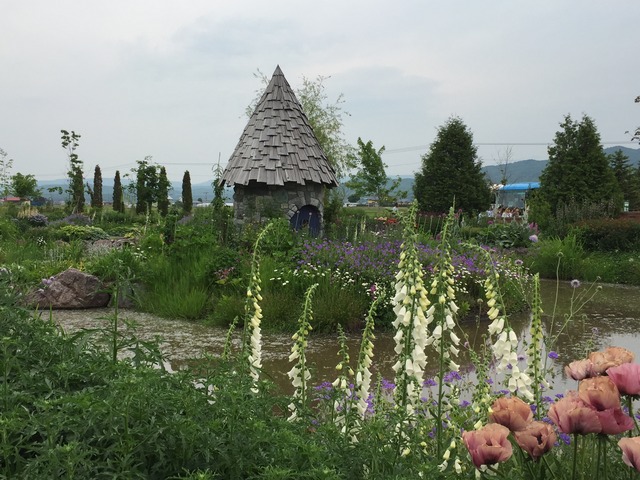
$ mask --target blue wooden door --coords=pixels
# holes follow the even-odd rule
[[[300,209],[291,217],[290,224],[296,231],[308,229],[310,234],[314,236],[319,235],[321,227],[321,222],[319,210],[315,206],[309,205],[305,205]]]

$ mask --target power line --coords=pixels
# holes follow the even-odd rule
[[[474,142],[474,146],[549,146],[552,142]],[[402,147],[391,149],[386,149],[383,153],[401,153],[420,150],[427,150],[431,145],[419,145],[415,146]],[[603,145],[618,145],[635,144],[635,141],[625,140],[619,141],[611,141],[599,142]]]

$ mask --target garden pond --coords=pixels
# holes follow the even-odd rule
[[[570,323],[559,333],[565,318],[580,302],[574,301],[590,286],[567,282],[543,281],[541,285],[545,325],[556,339],[554,345],[548,345],[549,351],[557,352],[548,359],[549,369],[555,373],[551,387],[553,392],[560,393],[576,386],[575,381],[566,378],[563,372],[564,365],[583,357],[589,352],[611,346],[627,347],[640,359],[640,288],[617,285],[602,285],[593,298],[574,314]],[[120,310],[121,318],[136,322],[136,336],[143,339],[161,338],[161,348],[173,368],[177,369],[194,363],[205,354],[217,356],[222,353],[227,333],[226,329],[207,326],[200,323],[160,318],[149,314],[126,310]],[[308,341],[307,359],[312,366],[312,383],[332,382],[338,376],[335,367],[340,361],[337,335],[312,335]],[[262,353],[265,374],[286,391],[291,389],[286,373],[293,367],[288,360],[293,342],[289,334],[264,333]],[[114,312],[109,309],[90,310],[58,310],[52,312],[53,320],[68,332],[84,329],[105,328],[109,324],[106,318]],[[393,332],[376,332],[374,344],[374,371],[389,379],[393,378],[392,366],[395,362]],[[481,335],[486,333],[488,322],[470,319],[460,323],[472,348],[479,349]],[[519,338],[527,336],[530,324],[530,314],[511,315],[510,321]],[[468,373],[473,379],[473,366],[468,354],[462,348],[459,359],[461,373]],[[357,358],[361,336],[352,334],[347,336],[351,359]],[[429,360],[426,376],[434,375],[439,367],[434,353]]]

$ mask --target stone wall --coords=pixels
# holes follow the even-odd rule
[[[300,185],[296,183],[287,183],[284,187],[268,186],[264,184],[251,184],[247,186],[235,185],[234,190],[234,218],[237,223],[242,223],[246,221],[260,221],[282,215],[289,220],[301,208],[306,205],[312,205],[318,209],[322,218],[323,214],[323,204],[326,187],[321,184]]]

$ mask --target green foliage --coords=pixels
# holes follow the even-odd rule
[[[461,209],[466,213],[476,213],[487,210],[491,203],[491,194],[488,183],[481,169],[482,165],[477,155],[477,148],[473,143],[473,135],[459,117],[451,117],[443,126],[439,127],[436,140],[431,144],[429,152],[422,157],[422,166],[420,171],[415,174],[414,193],[421,211],[441,213],[447,212],[452,204],[457,209]]]
[[[612,170],[620,188],[623,200],[628,201],[630,210],[640,210],[640,181],[638,176],[629,162],[629,158],[620,150],[616,150],[614,153],[608,156]]]
[[[569,280],[578,278],[582,278],[582,266],[585,255],[584,248],[577,236],[572,234],[562,239],[558,237],[554,237],[542,240],[537,243],[530,255],[530,268],[533,273],[539,273],[542,278],[556,278],[562,280]]]
[[[193,199],[191,183],[190,175],[189,171],[185,171],[182,181],[182,199],[183,211],[186,215],[190,214],[193,208]]]
[[[113,203],[112,207],[115,212],[124,213],[125,208],[124,204],[123,195],[123,190],[120,176],[120,172],[117,170],[115,174],[114,180],[113,199]]]
[[[477,242],[483,245],[494,246],[502,248],[516,248],[527,247],[531,245],[530,236],[538,232],[531,229],[529,225],[525,223],[515,222],[502,223],[496,222],[480,230],[474,235]]]
[[[158,197],[159,181],[159,166],[152,164],[152,156],[147,156],[143,161],[137,160],[137,167],[132,169],[130,173],[135,174],[136,181],[135,184],[131,183],[128,187],[131,192],[136,195],[136,214],[146,214],[151,212],[153,203],[157,201]]]
[[[620,188],[601,145],[600,136],[592,119],[585,115],[580,122],[572,120],[571,116],[567,115],[561,125],[561,130],[556,133],[553,144],[548,149],[549,161],[540,177],[540,195],[550,205],[551,211],[555,214],[565,205],[575,202],[590,204],[605,204],[611,202],[619,209],[621,201]]]
[[[303,76],[301,87],[295,91],[296,95],[318,141],[330,164],[334,169],[338,178],[345,176],[348,170],[353,167],[352,161],[353,157],[353,147],[345,140],[343,132],[343,115],[350,115],[343,110],[344,97],[341,93],[334,101],[330,101],[326,92],[324,82],[330,77],[317,76],[315,80],[311,80]],[[256,96],[252,102],[246,109],[246,115],[250,117],[262,95],[262,89],[256,91]],[[253,75],[266,86],[269,82],[267,76],[259,70]]]
[[[87,226],[79,225],[62,225],[57,230],[57,236],[61,239],[66,241],[81,240],[95,240],[108,238],[108,236],[104,230],[98,227],[86,225]]]
[[[266,255],[270,255],[276,258],[284,259],[289,258],[293,248],[296,246],[296,235],[289,223],[289,221],[283,218],[275,218],[269,222],[272,226],[264,235],[261,245],[261,251]]]
[[[4,150],[0,148],[0,195],[4,197],[8,196],[10,192],[11,180],[11,171],[13,164],[13,159],[7,159],[8,154]]]
[[[102,176],[100,167],[97,164],[94,170],[93,189],[87,183],[87,189],[91,199],[91,207],[96,210],[102,210],[103,206],[102,181]]]
[[[17,197],[27,199],[32,199],[41,195],[43,190],[37,188],[37,181],[34,175],[29,174],[25,175],[17,173],[11,177],[11,192]]]
[[[205,317],[207,310],[210,306],[210,294],[204,276],[205,260],[198,254],[191,257],[184,256],[180,258],[159,256],[150,258],[145,265],[145,269],[141,277],[145,284],[145,288],[140,292],[138,300],[140,309],[168,318],[201,319]]]
[[[166,217],[168,213],[169,207],[169,193],[170,183],[168,180],[165,167],[164,166],[160,168],[158,183],[158,188],[157,203],[158,211],[162,217]]]
[[[65,130],[61,130],[61,140],[62,148],[66,150],[70,166],[68,171],[69,185],[67,191],[70,195],[69,206],[70,213],[82,213],[84,209],[85,200],[84,195],[83,161],[79,159],[76,150],[79,145],[79,140],[81,136],[73,131],[69,132]]]
[[[28,223],[33,227],[46,227],[48,224],[48,219],[45,215],[37,213],[38,214],[33,214],[28,217],[27,218]]]
[[[384,146],[376,151],[371,141],[364,143],[360,137],[357,141],[359,149],[356,155],[356,165],[358,170],[345,185],[355,191],[355,195],[359,198],[368,195],[374,195],[381,205],[386,205],[394,203],[398,197],[403,198],[406,196],[406,192],[396,192],[401,180],[400,178],[396,179],[389,187],[387,185],[389,180],[385,170],[388,167],[383,162],[381,157],[385,149]]]
[[[576,224],[573,229],[576,235],[580,240],[587,251],[601,251],[608,252],[619,251],[623,252],[636,251],[640,251],[640,223],[635,221],[620,218],[616,219],[599,219],[583,221]]]

